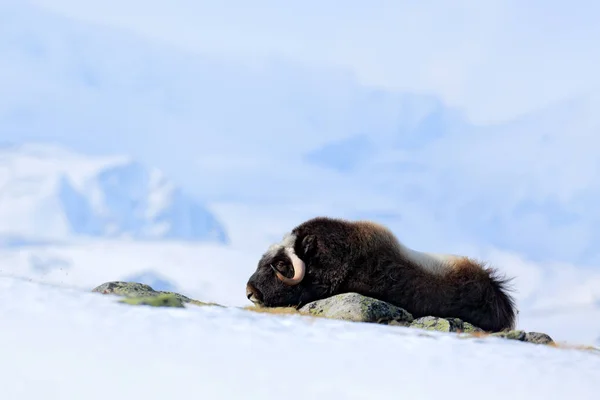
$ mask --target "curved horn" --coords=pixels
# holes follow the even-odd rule
[[[299,284],[303,280],[305,273],[306,268],[304,263],[291,249],[286,249],[286,253],[291,259],[294,272],[294,276],[291,278],[286,277],[278,271],[271,265],[271,267],[274,271],[277,277],[284,283],[291,286]]]

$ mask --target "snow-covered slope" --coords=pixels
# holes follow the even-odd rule
[[[160,287],[167,287],[192,297],[205,299],[223,304],[244,305],[249,304],[244,292],[245,282],[255,267],[257,254],[247,250],[212,244],[146,242],[142,241],[127,242],[111,240],[94,240],[89,242],[72,245],[27,246],[16,249],[0,249],[0,274],[7,275],[64,286],[90,290],[102,283],[115,280],[136,281]]]
[[[22,240],[65,240],[76,236],[103,237],[162,238],[228,243],[228,238],[224,228],[212,213],[200,202],[187,195],[166,178],[162,172],[154,168],[148,168],[127,157],[94,157],[78,154],[57,146],[33,144],[0,147],[0,236],[15,243],[15,238]]]
[[[244,306],[251,305],[245,295],[245,284],[253,272],[262,253],[268,246],[270,238],[263,227],[260,234],[251,241],[237,239],[234,231],[232,244],[228,246],[207,243],[155,242],[111,240],[96,240],[64,245],[32,245],[24,247],[0,249],[0,275],[13,277],[86,290],[90,290],[104,282],[117,280],[134,281],[149,284],[157,289],[174,290],[191,297],[233,306]],[[519,312],[517,326],[521,330],[548,332],[556,341],[582,344],[600,344],[600,304],[597,300],[600,296],[600,274],[590,271],[584,272],[575,267],[566,265],[539,265],[521,260],[515,255],[496,251],[488,254],[486,259],[499,266],[510,276],[517,276],[514,285]],[[270,224],[269,215],[264,214],[263,218]],[[271,217],[276,221],[277,215]]]
[[[600,388],[600,356],[579,350],[559,349],[494,338],[471,340],[459,339],[450,334],[432,333],[422,336],[420,331],[409,328],[260,314],[238,309],[189,307],[184,309],[160,309],[119,304],[111,297],[0,277],[0,317],[3,327],[0,331],[0,378],[3,398],[14,400],[41,398],[46,400],[87,399],[140,399],[177,398],[289,400],[322,399],[461,399],[483,395],[487,399],[596,399]]]

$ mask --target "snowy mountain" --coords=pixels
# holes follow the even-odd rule
[[[135,239],[174,239],[228,243],[228,236],[220,222],[201,202],[192,198],[166,178],[162,172],[155,168],[148,168],[127,157],[103,157],[78,154],[57,146],[32,143],[28,144],[3,146],[0,150],[0,234],[9,243],[15,243],[19,240],[64,240],[75,237],[129,237]]]

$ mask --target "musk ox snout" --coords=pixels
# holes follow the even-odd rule
[[[249,300],[253,303],[258,305],[262,304],[263,300],[263,295],[253,284],[249,283],[246,286],[246,295]]]

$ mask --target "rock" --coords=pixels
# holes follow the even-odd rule
[[[356,322],[371,322],[396,325],[402,325],[407,326],[413,319],[412,315],[405,310],[380,300],[360,295],[356,293],[345,293],[309,303],[299,309],[300,312],[310,315]]]
[[[522,330],[510,330],[512,331],[507,331],[491,333],[490,336],[500,337],[508,339],[516,340],[530,343],[539,344],[553,344],[554,342],[552,338],[548,335],[543,333],[535,332],[526,332]]]
[[[301,314],[348,321],[384,324],[444,332],[466,333],[464,337],[481,336],[490,336],[538,344],[553,344],[551,337],[544,333],[516,330],[488,333],[473,325],[458,318],[444,318],[432,316],[427,316],[414,319],[410,313],[402,308],[380,300],[355,293],[344,293],[309,303],[297,310],[293,308],[247,309],[257,312],[267,312],[277,314]],[[186,303],[202,306],[212,305],[224,307],[218,304],[202,302],[174,292],[154,290],[151,286],[136,282],[113,281],[102,284],[91,291],[104,294],[112,294],[123,297],[119,302],[132,305],[145,305],[159,307],[184,307]]]
[[[457,332],[456,326],[446,319],[430,316],[422,317],[415,320],[410,324],[410,327],[431,330],[446,332]]]
[[[534,332],[529,332],[527,333],[526,334],[525,341],[530,343],[541,344],[550,344],[554,343],[553,339],[548,335],[544,333]]]
[[[446,318],[431,316],[420,317],[416,319],[406,310],[383,301],[372,298],[355,293],[345,293],[308,303],[297,311],[303,314],[357,322],[371,322],[444,332],[453,332],[467,334],[463,337],[482,336],[490,336],[539,344],[553,344],[553,340],[547,334],[535,332],[526,332],[522,330],[515,330],[489,333],[474,325],[457,318]]]
[[[410,324],[410,327],[445,332],[457,332],[460,328],[454,319],[447,319],[436,317],[430,316],[422,317],[415,320]]]
[[[429,316],[423,317],[414,320],[410,325],[410,327],[443,332],[463,332],[467,333],[480,332],[484,332],[479,328],[474,326],[457,318],[444,318]]]
[[[513,330],[509,331],[504,331],[491,333],[490,336],[506,338],[507,339],[517,340],[521,341],[525,341],[526,337],[526,332],[521,330]]]
[[[112,281],[99,285],[91,291],[104,294],[112,294],[129,298],[146,298],[158,296],[162,294],[171,296],[177,298],[180,302],[202,306],[210,305],[217,306],[221,306],[214,303],[208,303],[188,298],[189,297],[177,293],[165,291],[157,291],[148,285],[140,283],[134,282]],[[128,304],[133,304],[132,302],[128,302]]]
[[[104,294],[113,294],[121,296],[134,297],[155,295],[158,293],[148,285],[134,282],[127,282],[116,281],[112,282],[108,282],[98,286],[91,291],[96,292]]]
[[[469,333],[484,332],[483,329],[482,329],[471,324],[467,322],[463,322],[462,332]]]
[[[161,294],[147,296],[127,297],[119,301],[119,302],[132,305],[145,305],[157,307],[178,307],[183,308],[184,304],[180,297],[174,294],[160,293]]]
[[[456,318],[443,318],[428,316],[419,318],[413,321],[409,326],[415,328],[445,332],[460,332],[469,334],[480,333],[491,336],[537,344],[550,344],[554,343],[550,336],[544,333],[532,332],[526,332],[522,330],[516,330],[488,333],[477,327],[469,323]]]

